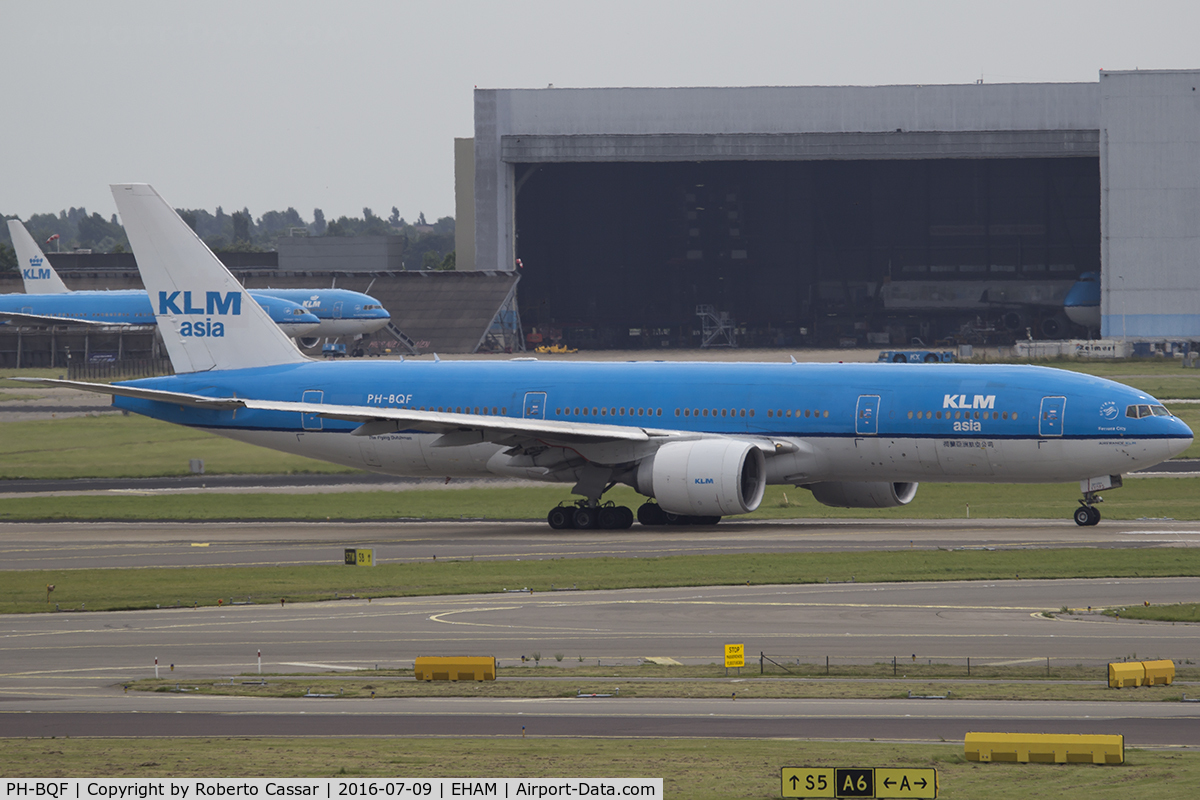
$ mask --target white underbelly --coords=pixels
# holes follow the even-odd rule
[[[777,484],[825,481],[907,481],[1049,483],[1076,481],[1105,474],[1122,474],[1151,466],[1170,458],[1178,449],[1168,439],[1035,439],[847,437],[812,439],[796,453],[768,459],[768,482]]]

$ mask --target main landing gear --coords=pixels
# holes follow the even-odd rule
[[[627,529],[632,526],[634,519],[633,513],[629,508],[608,502],[602,505],[592,506],[585,500],[578,500],[574,506],[558,506],[552,509],[547,516],[548,523],[554,529]]]
[[[651,526],[658,525],[715,525],[721,521],[721,516],[697,516],[679,515],[664,510],[656,503],[648,502],[639,507],[637,515],[639,522],[643,525]]]

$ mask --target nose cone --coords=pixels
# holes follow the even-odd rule
[[[1194,435],[1190,427],[1177,417],[1171,417],[1169,420],[1170,430],[1168,442],[1169,458],[1174,457],[1186,451],[1193,443]]]

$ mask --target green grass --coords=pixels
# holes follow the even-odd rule
[[[1110,379],[1139,389],[1159,399],[1200,399],[1200,371],[1183,369],[1179,360],[1162,358],[1142,358],[1119,360],[1092,360],[1064,358],[1031,361],[1010,359],[1002,363],[1031,364],[1068,370]],[[974,363],[980,363],[985,359],[977,359]],[[993,359],[988,363],[996,363]]]
[[[911,696],[944,696],[952,700],[1090,702],[1179,702],[1187,690],[1176,686],[1145,687],[1141,690],[1116,690],[1107,687],[1107,664],[1087,669],[1051,670],[1090,675],[1089,683],[1076,683],[1044,678],[1037,681],[1014,682],[953,679],[819,680],[782,677],[759,678],[757,667],[735,680],[640,679],[626,674],[601,677],[555,668],[540,668],[541,673],[564,673],[553,679],[505,680],[512,672],[501,665],[497,681],[417,681],[397,678],[394,673],[351,677],[248,675],[242,680],[216,682],[168,679],[147,679],[128,684],[130,691],[266,698],[300,698],[309,693],[335,695],[344,699],[456,697],[487,698],[571,698],[581,694],[612,694],[623,698],[724,699],[903,699]],[[891,663],[875,665],[874,672],[891,674]],[[901,675],[917,665],[898,665]],[[1200,676],[1200,670],[1191,669],[1191,680]],[[1175,681],[1185,680],[1177,670]]]
[[[17,497],[0,500],[0,521],[121,520],[327,520],[460,519],[543,520],[550,507],[575,500],[566,486],[531,485],[499,488],[430,489],[312,494],[250,494],[220,493],[127,495],[123,494]],[[865,519],[869,520],[960,519],[1067,519],[1078,501],[1078,484],[1025,485],[922,483],[915,500],[907,506],[887,509],[845,509],[822,506],[806,490],[794,487],[768,486],[762,504],[753,514],[728,518],[723,524],[760,519]],[[1200,520],[1200,478],[1129,479],[1123,488],[1103,493],[1107,501],[1101,508],[1106,519],[1171,518],[1181,520]],[[627,487],[616,487],[604,498],[635,509],[645,499]]]
[[[279,603],[279,599],[322,600],[340,596],[379,597],[487,593],[523,587],[542,592],[558,587],[598,590],[651,587],[820,583],[830,581],[886,582],[974,580],[1200,576],[1200,549],[1169,549],[973,550],[903,550],[888,552],[702,555],[653,558],[604,558],[507,561],[435,560],[380,564],[367,569],[338,565],[5,571],[0,573],[0,613],[35,613],[54,609],[112,610],[241,602]],[[47,604],[46,584],[56,587]]]
[[[1194,623],[1200,622],[1200,603],[1190,602],[1180,602],[1176,604],[1166,605],[1155,604],[1140,606],[1132,606],[1108,609],[1104,612],[1108,615],[1131,619]]]
[[[189,474],[189,459],[204,459],[207,474],[234,474],[352,473],[356,470],[334,464],[279,452],[227,439],[205,432],[133,415],[104,414],[100,415],[33,421],[0,423],[0,479],[28,478],[55,479],[90,477],[151,477]]]
[[[109,739],[0,739],[0,773],[9,778],[110,777],[115,778],[292,777],[405,778],[663,778],[665,796],[711,800],[780,797],[782,766],[936,768],[941,799],[1023,800],[1032,797],[1053,797],[1065,800],[1120,800],[1149,797],[1159,800],[1190,800],[1200,784],[1200,753],[1128,750],[1122,766],[979,763],[965,761],[962,743],[912,744],[780,740],[539,738],[536,729],[524,739],[515,723],[511,738],[382,738],[296,739],[270,738]]]

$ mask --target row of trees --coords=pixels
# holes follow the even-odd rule
[[[344,236],[387,235],[402,236],[407,240],[406,252],[412,252],[415,257],[406,259],[410,269],[418,266],[412,262],[418,258],[422,269],[454,269],[454,218],[447,216],[428,224],[422,211],[414,222],[405,221],[395,206],[386,220],[365,206],[362,217],[342,216],[328,222],[320,208],[314,209],[312,220],[307,222],[294,208],[266,212],[256,220],[247,208],[228,214],[219,205],[214,213],[201,209],[178,209],[179,215],[216,252],[253,252],[274,250],[276,240],[288,236]],[[128,251],[131,247],[115,213],[108,221],[97,213],[88,214],[85,208],[72,208],[57,214],[34,214],[22,222],[46,252],[85,250],[107,253]],[[16,269],[8,228],[0,225],[0,271]],[[49,242],[55,234],[59,239]]]

